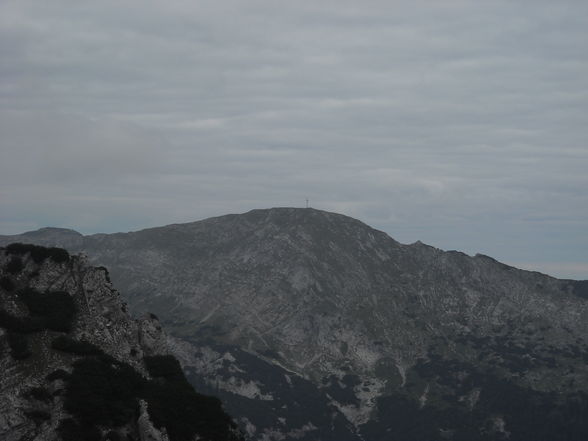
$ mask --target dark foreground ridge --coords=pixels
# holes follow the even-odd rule
[[[383,233],[349,217],[312,209],[276,208],[126,233],[83,236],[69,230],[48,229],[0,239],[0,244],[17,241],[49,246],[64,246],[70,253],[85,252],[92,263],[105,266],[134,314],[155,312],[173,338],[171,345],[190,381],[200,391],[216,394],[252,440],[352,441],[511,440],[588,440],[588,300],[587,281],[559,280],[540,273],[519,270],[483,255],[472,257],[455,251],[447,252],[422,244],[402,245]]]
[[[155,316],[151,315],[140,321],[134,321],[126,314],[126,306],[112,288],[104,269],[89,267],[79,258],[62,249],[16,243],[0,249],[0,345],[3,349],[0,364],[3,374],[0,380],[0,440],[13,440],[116,441],[121,440],[180,441],[196,439],[237,441],[242,439],[230,417],[223,412],[219,399],[197,393],[187,381],[177,359],[168,352],[165,336]]]

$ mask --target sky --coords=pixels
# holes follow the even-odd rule
[[[588,4],[585,0],[481,1],[477,0],[353,1],[212,0],[168,1],[2,0],[0,4],[0,234],[14,234],[46,226],[67,227],[85,233],[128,231],[275,206],[304,206],[307,197],[312,207],[353,216],[406,244],[419,240],[442,249],[487,254],[503,262],[565,278],[588,279]]]

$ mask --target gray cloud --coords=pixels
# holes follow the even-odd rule
[[[406,243],[419,239],[440,247],[487,253],[508,262],[553,269],[553,274],[586,278],[588,209],[588,123],[588,58],[585,54],[587,3],[578,1],[532,2],[419,1],[408,4],[386,1],[288,2],[251,1],[87,2],[4,1],[0,6],[0,213],[0,230],[6,234],[47,225],[69,226],[84,232],[126,230],[275,205],[303,205],[307,196],[316,207],[353,215]]]

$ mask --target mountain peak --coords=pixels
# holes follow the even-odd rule
[[[250,419],[244,422],[260,441],[266,429],[287,437],[281,427],[281,418],[290,420],[293,407],[277,399],[261,379],[245,372],[272,372],[271,380],[289,393],[292,378],[299,378],[327,401],[320,414],[333,416],[333,405],[352,428],[366,439],[403,438],[399,415],[409,415],[412,420],[432,418],[425,426],[433,428],[418,439],[436,439],[440,430],[454,432],[464,439],[501,439],[500,428],[505,427],[517,439],[543,439],[527,425],[523,428],[506,413],[512,400],[521,408],[540,413],[549,408],[553,393],[572,398],[574,391],[588,391],[588,368],[583,359],[588,356],[588,296],[584,283],[557,279],[502,264],[491,258],[437,249],[420,243],[401,245],[386,234],[349,217],[311,208],[276,207],[139,231],[87,237],[71,244],[70,251],[84,251],[93,263],[106,266],[135,313],[155,312],[173,335],[196,347],[204,345],[211,350],[193,349],[186,362],[205,370],[204,380],[227,392],[227,401]],[[296,420],[296,429],[311,433],[325,421],[314,417],[314,410]],[[472,426],[488,428],[493,434],[485,438],[468,437],[461,423],[479,417]],[[263,400],[263,410],[271,406],[275,422],[250,412],[251,400]],[[500,390],[508,402],[495,404],[493,390]],[[313,439],[358,439],[347,432],[348,438],[322,434]],[[453,409],[455,418],[446,421],[444,409]],[[230,361],[238,357],[244,363],[234,368]]]

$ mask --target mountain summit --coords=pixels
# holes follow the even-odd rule
[[[87,254],[91,262],[106,266],[134,312],[155,311],[171,334],[182,339],[176,348],[186,369],[193,367],[193,381],[218,389],[229,409],[250,411],[240,422],[254,439],[313,438],[332,420],[339,434],[332,438],[322,432],[320,439],[511,439],[553,439],[555,427],[564,427],[571,439],[584,439],[588,422],[572,415],[586,415],[588,382],[588,282],[560,280],[535,272],[519,270],[482,255],[471,257],[455,251],[446,252],[423,244],[404,245],[352,218],[313,209],[274,208],[133,232],[82,236],[70,231],[46,229],[17,236],[0,236],[0,243],[19,241],[61,246]],[[289,397],[303,407],[293,387],[284,384],[293,378],[318,397],[309,414],[299,411],[297,421],[287,421],[293,410],[280,410]],[[246,366],[266,370],[261,377]],[[266,410],[257,414],[252,410],[257,404]]]

